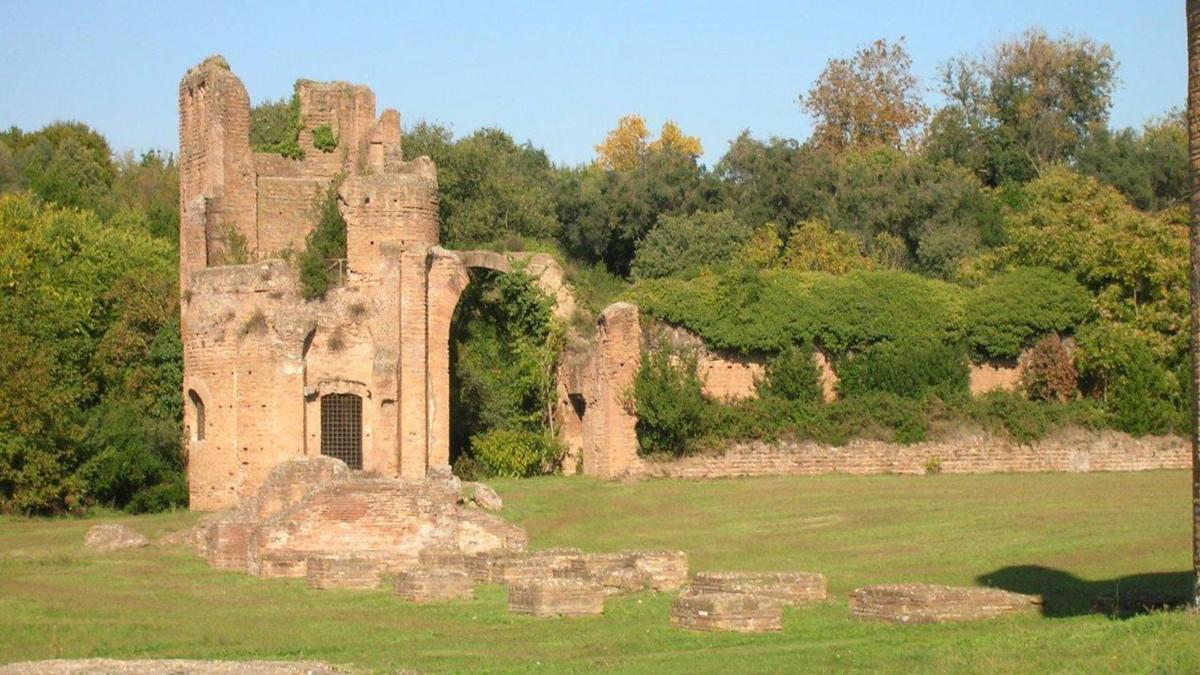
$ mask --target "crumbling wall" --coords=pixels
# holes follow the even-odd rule
[[[256,243],[256,190],[254,165],[249,146],[249,97],[240,80],[233,74],[224,58],[214,55],[187,72],[181,80],[179,88],[180,122],[179,126],[180,214],[181,218],[180,271],[182,280],[191,272],[220,262],[230,247],[229,235],[236,232],[252,246]]]
[[[583,468],[585,474],[603,477],[621,476],[637,458],[636,418],[629,396],[640,363],[641,333],[637,306],[627,303],[614,303],[601,313],[591,352],[584,368],[581,386],[585,409],[583,417]]]

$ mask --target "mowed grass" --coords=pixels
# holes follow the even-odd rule
[[[782,634],[696,634],[670,628],[667,619],[671,596],[646,593],[608,600],[604,617],[569,620],[541,620],[507,615],[503,588],[482,586],[475,601],[418,607],[395,600],[387,591],[309,591],[300,580],[263,580],[212,570],[182,547],[161,545],[108,555],[90,553],[81,545],[88,526],[107,521],[127,522],[153,538],[186,528],[198,517],[187,513],[134,517],[112,515],[84,520],[0,520],[0,662],[52,658],[318,659],[370,672],[406,668],[424,671],[664,672],[1200,672],[1200,617],[1184,612],[1161,612],[1118,621],[1087,611],[1097,594],[1136,587],[1186,595],[1190,581],[1190,481],[1186,471],[1123,474],[777,478],[697,482],[655,481],[624,485],[568,477],[494,483],[506,500],[505,516],[527,528],[534,548],[571,545],[595,552],[637,547],[675,547],[689,552],[694,570],[809,570],[827,575],[832,598],[822,605],[786,610]],[[904,581],[991,585],[1047,595],[1047,615],[959,625],[899,626],[865,623],[847,618],[846,595],[858,585]]]

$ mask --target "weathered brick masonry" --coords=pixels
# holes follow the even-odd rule
[[[856,474],[923,474],[934,468],[942,473],[966,474],[989,473],[1127,471],[1189,468],[1191,459],[1186,442],[1178,437],[1132,436],[1119,432],[1065,429],[1027,446],[984,432],[966,433],[947,439],[904,445],[872,440],[854,440],[843,446],[831,446],[810,441],[769,443],[758,442],[735,444],[722,454],[696,456],[661,462],[638,459],[629,467],[631,476],[694,479],[783,475]]]
[[[289,460],[329,453],[345,460],[355,469],[419,480],[449,464],[449,330],[454,311],[473,267],[508,272],[518,260],[556,302],[555,315],[567,319],[575,307],[560,265],[547,255],[449,251],[439,247],[437,171],[430,159],[402,160],[400,114],[390,109],[375,117],[375,96],[366,86],[298,81],[301,160],[251,151],[249,139],[249,95],[224,59],[217,55],[189,70],[180,83],[180,272],[188,469],[192,509],[227,509],[255,493],[273,467]],[[580,350],[588,366],[570,377],[560,368],[561,439],[574,451],[568,470],[584,452],[584,466],[603,476],[622,473],[635,454],[632,414],[619,403],[636,364],[636,307],[604,315],[598,344]],[[280,257],[302,249],[314,223],[314,197],[334,188],[347,226],[347,260],[338,272],[345,278],[320,301],[306,302],[300,297],[296,270]],[[313,145],[314,130],[326,126],[334,133],[336,149],[326,152]]]

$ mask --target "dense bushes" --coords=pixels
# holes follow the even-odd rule
[[[452,456],[473,458],[486,471],[502,471],[506,476],[530,470],[554,468],[550,458],[557,451],[547,442],[555,391],[555,370],[562,345],[562,329],[551,320],[552,302],[519,267],[508,275],[476,271],[458,303],[451,329],[451,438]],[[478,442],[486,443],[481,453]]]
[[[648,233],[638,244],[631,270],[634,278],[653,278],[669,276],[693,268],[721,263],[727,260],[750,239],[752,233],[749,227],[734,217],[730,210],[714,213],[701,212],[690,216],[664,216],[655,228]]]
[[[857,352],[853,352],[837,362],[836,369],[840,379],[839,394],[850,397],[879,392],[889,393],[908,398],[916,398],[932,393],[946,398],[967,392],[969,373],[965,349],[958,345],[933,342],[897,341],[877,343]]]
[[[983,358],[1014,359],[1040,335],[1070,331],[1082,322],[1090,311],[1091,301],[1086,289],[1066,273],[1043,268],[1022,268],[996,275],[970,294],[966,308],[966,320],[969,327],[968,340],[975,353]]]
[[[815,344],[833,354],[887,340],[945,341],[959,338],[963,332],[964,291],[960,287],[902,272],[886,271],[861,271],[839,276],[822,273],[781,270],[757,271],[735,268],[719,273],[710,272],[689,279],[675,278],[642,281],[630,293],[643,310],[698,333],[713,347],[749,353],[776,352],[793,343]]]
[[[495,429],[471,438],[473,456],[486,475],[506,477],[527,477],[553,470],[561,459],[563,448],[543,431],[530,431],[506,429]]]
[[[684,455],[693,448],[693,443],[707,433],[712,425],[712,404],[702,395],[702,385],[696,370],[696,359],[694,354],[666,349],[644,352],[633,386],[631,406],[637,413],[637,433],[641,452],[648,454]]]
[[[155,485],[178,484],[182,463],[179,453],[181,350],[178,335],[178,298],[172,245],[131,226],[102,222],[95,214],[43,204],[31,196],[0,196],[0,269],[5,270],[4,291],[0,296],[0,345],[0,470],[0,511],[47,513],[81,510],[94,501],[121,507]],[[168,501],[177,505],[186,497],[175,492]]]
[[[810,345],[800,346],[793,345],[786,348],[771,358],[766,366],[764,379],[756,384],[759,395],[779,397],[786,400],[810,403],[820,402],[824,396],[820,380],[821,374],[814,360],[814,351]]]
[[[291,159],[304,159],[304,152],[299,145],[299,135],[301,128],[299,94],[294,92],[290,98],[264,102],[252,107],[250,111],[250,144],[253,151],[275,153]]]

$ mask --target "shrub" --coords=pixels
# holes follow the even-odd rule
[[[1187,428],[1186,380],[1182,384],[1178,376],[1156,356],[1147,337],[1129,326],[1118,324],[1096,324],[1081,330],[1078,339],[1079,350],[1076,361],[1088,392],[1100,399],[1109,413],[1113,427],[1132,434],[1164,433],[1172,429]]]
[[[694,354],[674,353],[665,348],[644,353],[631,391],[638,418],[636,427],[640,450],[644,454],[668,454],[678,456],[684,455],[693,449],[694,442],[704,434],[712,416],[711,405],[702,395],[702,384],[696,370],[697,363]]]
[[[731,211],[699,212],[691,215],[663,216],[658,223],[637,245],[631,271],[635,278],[653,278],[669,276],[691,268],[720,263],[729,260],[753,235],[752,229],[734,217]]]
[[[299,147],[300,117],[300,103],[298,93],[294,92],[291,98],[287,100],[266,101],[250,109],[250,144],[253,151],[275,153],[291,159],[304,159],[304,151]]]
[[[1023,365],[1021,375],[1021,387],[1032,400],[1065,402],[1074,396],[1077,390],[1078,375],[1070,354],[1057,334],[1050,334],[1039,340],[1030,350]]]
[[[1022,268],[996,276],[968,296],[966,307],[967,340],[974,352],[984,358],[1014,358],[1039,335],[1073,330],[1090,312],[1091,298],[1086,289],[1068,274],[1044,268]]]
[[[840,378],[839,391],[842,396],[849,397],[882,392],[915,399],[930,393],[950,397],[968,391],[969,373],[965,349],[957,345],[934,342],[903,341],[878,343],[838,361],[835,367]]]
[[[480,466],[488,475],[504,477],[528,477],[552,470],[561,459],[563,452],[561,446],[543,432],[498,429],[473,437],[471,441],[473,453]]]
[[[300,253],[298,261],[301,296],[308,300],[321,298],[336,281],[336,268],[330,262],[346,257],[346,223],[337,204],[337,186],[336,181],[324,194],[318,195],[313,205],[314,228],[307,237],[305,250]]]
[[[1032,401],[1015,392],[1005,391],[991,391],[967,401],[963,411],[966,417],[990,431],[1004,434],[1020,443],[1030,443],[1043,437],[1053,429],[1068,424],[1074,424],[1089,428],[1096,428],[1104,423],[1104,412],[1091,401],[1074,401],[1062,404],[1042,401]]]
[[[834,355],[882,341],[957,341],[963,334],[965,292],[961,287],[902,272],[888,271],[856,271],[844,275],[786,270],[758,271],[735,267],[720,273],[705,273],[689,279],[671,278],[639,281],[630,296],[646,312],[699,333],[711,347],[736,350],[744,353],[780,351],[791,344],[817,344]]]
[[[338,143],[337,139],[328,125],[322,125],[313,129],[313,146],[325,153],[331,152],[336,148]]]
[[[847,397],[829,405],[829,413],[833,427],[837,432],[836,437],[821,440],[841,444],[857,436],[871,436],[903,444],[915,443],[925,440],[929,427],[929,418],[923,401],[887,392],[871,392]]]
[[[820,372],[814,360],[814,351],[810,345],[789,347],[772,358],[767,365],[764,379],[758,385],[759,393],[768,396],[775,396],[788,400],[808,402],[821,402],[823,394],[820,381]]]

